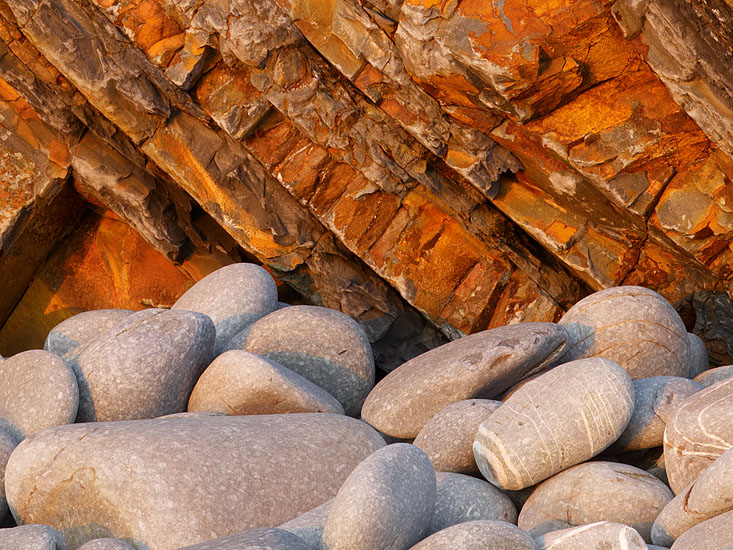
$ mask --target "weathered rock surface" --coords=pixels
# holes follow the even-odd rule
[[[583,526],[559,530],[550,532],[535,539],[537,550],[574,550],[582,548],[601,548],[611,550],[647,550],[647,546],[641,536],[633,529],[626,525],[604,521]]]
[[[514,525],[503,521],[477,520],[457,524],[442,530],[428,537],[412,548],[416,550],[449,550],[459,548],[467,550],[480,550],[488,547],[498,550],[536,550],[535,544],[529,535]]]
[[[50,526],[33,524],[0,530],[0,543],[4,548],[8,548],[28,550],[66,550],[67,547],[64,538],[60,532]]]
[[[683,533],[674,543],[671,548],[674,550],[694,550],[700,548],[720,549],[721,550],[733,546],[733,510],[714,517],[695,526]]]
[[[135,550],[135,548],[126,542],[119,539],[112,538],[106,537],[108,538],[101,538],[90,541],[81,545],[78,550]]]
[[[180,550],[311,550],[310,546],[296,535],[276,528],[263,528],[229,536],[210,541],[188,546]]]
[[[44,349],[59,356],[63,356],[80,345],[90,341],[100,334],[114,327],[126,317],[134,312],[130,310],[118,309],[103,309],[84,312],[78,314],[63,321],[57,325],[49,332],[44,345]]]
[[[594,358],[578,360],[558,366],[520,388],[480,426],[473,447],[478,466],[483,476],[492,483],[504,489],[516,490],[531,486],[559,472],[594,456],[610,445],[623,432],[631,417],[634,406],[633,385],[626,371],[617,364],[607,359]]]
[[[695,381],[702,385],[704,387],[708,387],[725,379],[733,377],[733,365],[727,365],[707,370],[699,374],[695,377]]]
[[[169,550],[257,528],[278,525],[332,498],[353,468],[385,443],[375,431],[359,421],[341,415],[319,414],[290,415],[211,416],[72,425],[49,430],[25,441],[12,455],[6,471],[6,496],[15,516],[24,523],[38,522],[54,526],[64,533],[71,548],[100,536],[134,540],[152,550]]]

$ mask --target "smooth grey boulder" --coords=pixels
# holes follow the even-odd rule
[[[6,470],[6,494],[15,518],[24,523],[36,522],[54,526],[63,532],[72,548],[98,537],[112,537],[136,541],[136,545],[151,550],[169,550],[249,530],[281,524],[332,498],[355,466],[385,444],[379,435],[363,422],[342,415],[305,413],[284,415],[206,416],[70,425],[44,431],[24,441],[12,454]]]
[[[650,474],[627,464],[601,461],[594,461],[578,465],[559,473],[539,485],[526,502],[519,515],[518,526],[536,537],[552,531],[604,521],[626,524],[634,528],[646,542],[652,542],[651,533],[652,524],[659,513],[674,496],[667,486]]]
[[[7,529],[0,529],[0,548],[11,550],[66,550],[66,543],[61,533],[55,529],[46,525],[29,524]]]
[[[428,530],[429,535],[456,524],[477,520],[490,520],[517,524],[517,511],[510,498],[500,490],[487,482],[473,477],[456,473],[442,472],[436,472],[437,490],[434,509]]]
[[[478,520],[457,524],[437,532],[426,538],[411,548],[415,550],[536,550],[535,544],[529,535],[514,525],[502,521]]]
[[[214,540],[184,547],[180,550],[314,550],[307,543],[294,534],[275,528],[262,528],[232,535]]]
[[[322,535],[323,543],[328,550],[406,550],[425,536],[432,516],[436,495],[436,479],[434,469],[425,453],[411,444],[398,443],[380,449],[367,458],[352,471],[334,498]]]
[[[689,371],[687,376],[692,379],[693,379],[710,368],[709,359],[704,342],[698,336],[693,333],[688,333],[689,355]]]
[[[80,396],[78,420],[83,422],[143,419],[186,411],[188,400],[195,383],[212,358],[215,333],[212,321],[203,314],[187,310],[142,310],[127,317],[112,329],[100,335],[83,348],[73,363],[79,380]]]
[[[563,470],[587,460],[604,450],[623,432],[631,417],[634,407],[633,385],[626,371],[613,361],[599,358],[578,360],[558,366],[520,388],[480,426],[473,447],[475,458],[482,475],[493,484],[504,489],[517,490],[536,484]]]
[[[0,362],[0,417],[6,421],[15,436],[22,438],[47,428],[75,422],[79,403],[79,393],[77,381],[73,371],[63,360],[54,354],[41,350],[30,350],[15,355]]]
[[[662,445],[666,422],[675,409],[690,396],[702,389],[701,385],[687,378],[663,376],[638,379],[633,381],[635,396],[635,408],[629,423],[624,431],[613,445],[611,449],[615,452],[655,448]]]
[[[19,438],[10,431],[0,428],[0,480],[4,480],[5,476],[5,471],[7,463],[13,451],[19,442]],[[3,482],[0,482],[0,521],[4,520],[9,510],[5,494],[5,487]]]
[[[697,525],[684,532],[674,543],[671,547],[672,550],[723,550],[733,545],[733,510],[716,516]]]
[[[119,539],[106,537],[108,538],[101,538],[90,541],[80,546],[77,550],[136,550],[135,548],[126,542]]]
[[[665,463],[669,484],[673,492],[677,494],[696,479],[704,470],[726,450],[733,446],[733,379],[726,379],[696,393],[683,402],[674,412],[667,422],[664,437],[664,451]]]
[[[642,550],[647,550],[647,546],[640,534],[630,527],[622,524],[604,521],[592,524],[549,532],[534,539],[538,550]]]
[[[322,535],[325,524],[333,502],[333,498],[301,515],[279,526],[280,529],[287,531],[299,537],[303,540],[314,550],[320,550],[322,543]]]
[[[221,351],[224,352],[234,350],[241,350],[245,349],[247,337],[249,336],[250,329],[252,325],[250,324],[243,329],[237,333],[226,343]]]
[[[59,356],[63,356],[75,348],[92,340],[100,334],[112,328],[128,316],[135,312],[131,310],[121,309],[102,309],[82,312],[67,319],[56,325],[48,334],[44,344],[44,349]]]
[[[299,305],[280,309],[264,317],[251,326],[244,349],[274,361],[294,371],[325,390],[339,401],[348,415],[358,416],[365,398],[374,385],[375,369],[371,346],[366,334],[358,323],[343,313],[322,307]]]
[[[490,416],[502,403],[498,401],[483,399],[472,399],[453,403],[442,409],[422,428],[413,442],[413,444],[425,451],[436,470],[451,472],[478,472],[472,448],[473,443],[480,424]]]
[[[693,379],[704,387],[708,387],[723,380],[733,377],[733,365],[727,365],[707,370],[698,375]]]
[[[278,305],[276,284],[268,272],[259,265],[247,263],[237,263],[216,270],[199,281],[179,298],[171,309],[193,311],[205,314],[213,321],[216,329],[215,354],[220,354],[232,337],[244,328],[277,309]]]
[[[689,372],[689,348],[687,330],[679,315],[665,298],[653,291],[639,286],[621,286],[598,291],[579,301],[566,312],[559,322],[569,333],[568,347],[561,359],[561,363],[583,358],[600,357],[612,360],[626,369],[632,379],[637,379],[655,376],[674,376],[687,377]]]
[[[343,409],[340,403],[323,389],[291,370],[265,358],[242,350],[232,350],[219,355],[200,376],[189,398],[188,412],[214,412],[231,415],[262,414],[277,414],[307,412],[328,412],[343,415]]]
[[[366,399],[362,411],[362,418],[380,431],[393,437],[408,439],[415,438],[423,427],[442,409],[455,402],[475,398],[492,399],[523,378],[540,370],[557,358],[564,348],[566,337],[564,330],[554,323],[519,323],[473,334],[435,348],[408,361],[394,370],[378,383]]]

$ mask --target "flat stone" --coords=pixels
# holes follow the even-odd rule
[[[66,550],[66,543],[61,533],[54,528],[44,525],[29,524],[7,529],[0,529],[0,547],[4,549],[13,550]]]
[[[289,532],[301,538],[315,550],[320,549],[322,544],[322,535],[328,515],[332,507],[333,499],[330,499],[322,504],[295,518],[279,526],[279,528]]]
[[[535,545],[531,537],[525,532],[514,525],[503,521],[477,520],[454,525],[429,536],[413,547],[413,550],[484,550],[489,548],[493,550],[535,550]]]
[[[77,550],[136,550],[135,548],[126,542],[119,539],[106,537],[108,538],[101,538],[90,541],[80,546]]]
[[[380,449],[366,459],[354,469],[339,490],[332,504],[322,536],[325,547],[329,550],[406,550],[426,536],[433,512],[436,495],[436,480],[434,470],[426,454],[412,444],[398,443]]]
[[[128,316],[135,313],[131,310],[121,309],[101,309],[82,312],[63,321],[51,329],[45,340],[44,349],[59,356],[64,355],[78,346],[87,343],[102,333],[112,328]]]
[[[296,535],[277,528],[263,528],[232,535],[214,540],[185,547],[179,550],[312,550],[312,547]]]
[[[374,362],[370,343],[365,332],[358,323],[343,313],[326,308],[300,305],[284,308],[270,314],[253,324],[248,335],[245,350],[263,356],[287,367],[324,389],[341,403],[346,413],[351,416],[358,416],[365,398],[374,385]]]
[[[582,358],[601,357],[615,361],[625,369],[633,379],[657,376],[689,376],[689,355],[687,331],[679,315],[665,298],[653,291],[639,286],[621,286],[598,291],[579,301],[565,313],[559,322],[569,333],[568,347],[560,361],[565,362]]]
[[[708,387],[723,380],[733,377],[733,365],[727,365],[707,370],[701,373],[693,379],[704,387]]]
[[[617,523],[604,521],[592,524],[549,532],[535,539],[537,550],[584,550],[588,549],[619,550],[647,550],[647,546],[639,533],[629,526]]]
[[[593,461],[578,465],[561,472],[537,486],[521,510],[518,520],[518,526],[536,537],[552,531],[604,521],[624,524],[633,527],[647,542],[651,542],[651,528],[656,517],[673,497],[669,488],[651,474],[627,464],[601,461]]]
[[[16,436],[22,438],[47,428],[72,423],[76,417],[79,403],[79,393],[77,380],[73,372],[62,359],[54,354],[41,350],[31,350],[20,353],[0,362],[0,417],[8,423]]]
[[[623,433],[613,445],[612,450],[616,452],[654,448],[663,445],[664,430],[667,420],[676,408],[689,397],[703,388],[696,382],[686,378],[661,376],[638,379],[633,381],[635,396],[635,407],[630,421]]]
[[[480,426],[473,448],[477,463],[483,476],[493,484],[504,489],[517,490],[536,484],[565,469],[589,459],[608,447],[623,432],[631,417],[634,407],[633,385],[626,371],[613,361],[599,358],[578,360],[558,366],[519,389]]]
[[[476,433],[480,424],[490,416],[502,403],[498,401],[482,399],[472,399],[457,402],[449,405],[439,411],[420,431],[415,439],[413,444],[425,451],[436,470],[451,472],[478,472],[472,448]]]
[[[178,299],[171,309],[194,311],[207,315],[214,323],[216,330],[215,354],[219,354],[232,337],[245,327],[277,309],[278,305],[276,284],[268,272],[259,265],[247,263],[239,263],[220,268],[199,281]]]
[[[143,419],[186,411],[188,399],[198,378],[211,360],[215,333],[213,323],[205,314],[180,310],[144,310],[127,317],[121,322],[86,345],[73,362],[79,379],[80,397],[78,420],[86,422]]]
[[[517,524],[517,511],[510,498],[500,490],[487,482],[473,477],[456,473],[442,472],[436,472],[437,490],[434,510],[427,534],[432,534],[456,524],[478,520],[491,520]]]
[[[131,540],[148,550],[169,550],[257,528],[277,526],[331,499],[355,466],[385,444],[379,435],[363,422],[341,415],[313,414],[188,417],[71,425],[48,430],[24,441],[12,454],[6,471],[6,496],[16,518],[25,523],[43,523],[62,530],[72,548],[101,536]]]
[[[381,432],[394,437],[409,439],[415,438],[423,427],[442,409],[455,402],[475,398],[492,399],[521,379],[534,373],[556,359],[564,347],[566,336],[562,328],[555,324],[538,322],[509,325],[469,335],[419,355],[400,366],[379,382],[369,395],[362,410],[362,418]]]
[[[328,412],[343,415],[343,409],[340,403],[323,389],[291,370],[265,358],[242,350],[232,350],[224,353],[216,358],[206,369],[200,377],[194,388],[188,403],[188,412],[213,412],[232,415],[261,414],[277,414],[307,412]]]
[[[10,456],[20,440],[11,432],[0,428],[0,480],[4,480],[6,466]],[[5,494],[5,488],[4,483],[0,483],[0,521],[4,520],[9,510]]]
[[[692,333],[688,333],[689,357],[690,368],[687,377],[694,379],[699,375],[709,369],[709,359],[704,342],[696,335]]]
[[[704,470],[726,450],[733,446],[733,379],[726,379],[700,391],[691,396],[680,405],[667,421],[664,438],[664,451],[665,463],[669,484],[673,492],[677,494],[696,479]]]
[[[693,527],[686,531],[676,540],[672,546],[672,550],[723,550],[728,547],[733,545],[733,511],[729,511],[707,520]]]

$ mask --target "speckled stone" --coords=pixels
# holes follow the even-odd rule
[[[697,525],[684,532],[671,546],[672,550],[723,550],[728,547],[733,545],[733,510],[716,516]]]
[[[457,524],[442,530],[426,538],[416,545],[412,550],[536,550],[535,544],[529,535],[514,525],[503,521],[479,520]]]
[[[49,526],[43,525],[30,524],[12,528],[0,529],[0,548],[11,550],[66,550],[66,543],[61,533]]]
[[[128,316],[135,313],[131,310],[119,309],[102,309],[83,312],[75,315],[61,322],[50,331],[45,341],[44,349],[59,356],[64,355],[78,346],[92,340],[97,336],[112,328]]]
[[[700,391],[688,398],[676,409],[667,422],[664,437],[664,448],[665,464],[670,487],[676,495],[692,482],[719,456],[726,450],[733,446],[733,379],[726,379]]]
[[[702,389],[701,385],[687,378],[661,376],[640,379],[633,381],[635,396],[635,408],[628,425],[617,441],[612,445],[612,450],[616,452],[654,448],[662,445],[666,423],[669,417],[677,407],[689,397]]]
[[[322,536],[325,547],[329,550],[406,550],[425,537],[432,516],[436,495],[436,481],[434,469],[425,453],[411,444],[398,443],[380,449],[366,459],[353,470],[336,495],[329,513]]]
[[[642,470],[626,464],[601,461],[594,461],[575,466],[558,474],[538,485],[521,510],[518,520],[518,526],[536,537],[552,531],[604,521],[626,524],[634,528],[647,542],[651,542],[651,528],[656,517],[673,497],[670,489],[655,477]]]
[[[689,348],[687,330],[677,312],[660,294],[646,288],[634,286],[621,286],[598,291],[581,300],[568,310],[559,322],[569,333],[569,346],[560,361],[565,362],[581,358],[602,357],[615,361],[627,370],[632,379],[656,376],[689,376]]]
[[[188,399],[198,378],[211,360],[215,333],[213,324],[209,318],[200,313],[178,310],[144,310],[127,317],[112,329],[104,333],[85,346],[74,362],[80,386],[79,421],[107,421],[151,418],[186,410]]]
[[[320,550],[322,543],[322,535],[328,515],[332,507],[333,499],[331,499],[301,515],[279,526],[279,528],[298,536],[306,542],[313,550]]]
[[[480,424],[490,416],[502,403],[498,401],[481,399],[471,399],[457,402],[447,406],[438,412],[420,431],[415,439],[413,444],[425,451],[432,463],[435,469],[448,472],[478,472],[472,448],[473,443]]]
[[[180,549],[181,550],[312,550],[311,546],[294,534],[275,528],[261,528],[197,544]]]
[[[374,385],[374,362],[370,343],[364,331],[358,323],[343,313],[326,308],[300,305],[284,308],[270,314],[253,324],[248,335],[245,350],[263,356],[287,367],[324,389],[339,401],[348,415],[357,416],[367,395]]]
[[[7,499],[15,516],[25,523],[43,523],[61,529],[72,548],[100,536],[139,541],[135,544],[148,550],[169,550],[261,527],[277,526],[332,498],[355,466],[385,444],[379,435],[363,422],[341,415],[311,414],[190,417],[72,425],[47,430],[24,441],[12,454],[6,470]]]
[[[13,433],[0,428],[0,480],[4,480],[6,466],[12,452],[18,444],[19,440]],[[0,482],[0,521],[4,520],[9,510],[6,499],[4,483]]]
[[[705,371],[709,369],[709,359],[706,348],[702,340],[696,335],[692,333],[688,333],[689,357],[690,368],[687,376],[693,379]]]
[[[733,365],[727,365],[707,370],[697,376],[693,379],[704,387],[708,387],[723,380],[733,377]]]
[[[416,437],[420,431],[440,410],[455,402],[475,398],[492,399],[524,377],[540,370],[559,355],[564,347],[566,336],[562,328],[552,323],[523,323],[493,329],[473,334],[446,344],[415,357],[397,368],[380,381],[364,403],[362,418],[380,431],[394,437],[410,439]]]
[[[213,322],[216,328],[215,354],[220,354],[231,338],[245,327],[277,309],[278,305],[276,283],[265,269],[255,264],[239,263],[220,268],[199,281],[178,299],[171,309],[194,311],[207,315]]]
[[[473,448],[477,463],[483,476],[493,484],[504,489],[517,490],[536,484],[565,469],[589,459],[608,447],[623,431],[628,423],[634,408],[633,385],[626,371],[608,359],[594,358],[578,360],[558,366],[519,389],[480,426]]]
[[[79,394],[77,381],[73,372],[61,358],[49,352],[41,350],[31,350],[20,353],[0,362],[0,418],[4,419],[12,428],[15,435],[22,438],[47,428],[75,422],[79,402]]]
[[[510,498],[500,490],[487,482],[473,477],[456,473],[442,472],[436,472],[437,488],[435,506],[427,534],[432,534],[453,525],[469,521],[480,520],[490,520],[507,522],[517,524],[517,511]]]
[[[126,542],[115,538],[100,538],[88,542],[79,547],[78,550],[135,550],[135,548]]]
[[[343,409],[340,403],[323,389],[289,369],[265,358],[242,350],[233,350],[224,353],[216,358],[203,373],[196,384],[189,400],[188,408],[189,412],[214,412],[233,415],[260,414],[277,414],[307,412],[328,412],[343,415]]]
[[[550,532],[535,539],[538,550],[647,550],[647,546],[640,534],[630,527],[622,524],[604,521],[588,525],[559,530]]]

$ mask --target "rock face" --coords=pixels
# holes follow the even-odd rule
[[[7,501],[20,522],[49,524],[61,530],[72,548],[91,539],[110,536],[138,541],[152,550],[169,550],[257,528],[278,525],[316,506],[334,496],[347,476],[362,460],[385,444],[378,434],[363,423],[341,415],[319,414],[291,415],[211,416],[72,425],[49,430],[29,439],[14,451],[6,471]],[[263,495],[261,501],[251,495]]]

